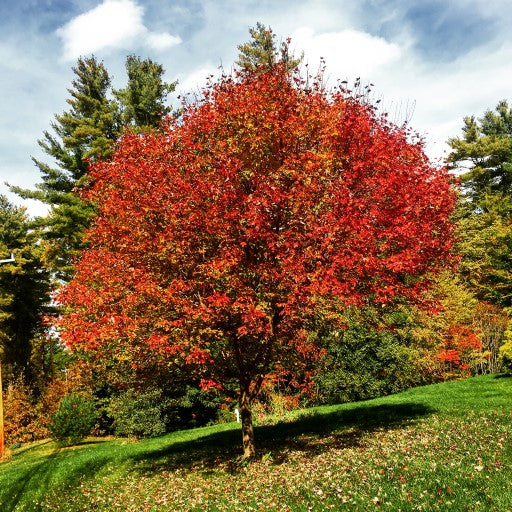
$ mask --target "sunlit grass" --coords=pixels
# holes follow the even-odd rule
[[[241,437],[238,424],[233,423],[180,432],[141,442],[121,440],[92,440],[75,448],[59,449],[49,442],[14,451],[11,460],[0,465],[0,511],[151,511],[326,510],[457,510],[512,511],[512,379],[487,376],[414,389],[377,400],[296,411],[277,423],[256,428],[259,460],[246,465],[239,457]]]

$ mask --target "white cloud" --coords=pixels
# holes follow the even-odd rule
[[[441,156],[446,153],[447,147],[444,142],[450,137],[460,135],[464,116],[471,115],[479,117],[488,109],[493,109],[499,100],[509,98],[512,81],[512,69],[508,66],[503,66],[503,62],[510,62],[512,55],[512,44],[509,43],[493,51],[489,48],[479,48],[460,57],[457,61],[447,64],[438,70],[434,65],[426,69],[419,69],[415,82],[415,94],[417,98],[417,109],[412,124],[424,127],[430,138],[436,141],[431,146],[430,154]],[[412,85],[413,77],[408,78]],[[400,93],[398,88],[394,94]]]
[[[303,27],[292,33],[292,41],[297,48],[305,50],[306,60],[313,69],[319,64],[320,58],[325,59],[329,72],[341,79],[355,74],[358,76],[370,74],[378,69],[399,59],[401,55],[399,46],[382,38],[373,36],[367,33],[351,29],[334,32],[315,34],[311,28]]]
[[[146,37],[148,46],[156,50],[162,50],[172,46],[180,43],[181,39],[179,37],[171,35],[167,33],[148,33],[147,38]]]
[[[60,28],[56,32],[63,42],[63,60],[71,61],[80,56],[106,49],[129,49],[135,44],[146,44],[154,49],[161,50],[182,42],[180,38],[167,33],[152,33],[143,25],[144,8],[140,6],[133,0],[104,0],[102,4],[70,20],[67,24]]]
[[[512,59],[512,42],[506,39],[497,48],[492,42],[463,53],[456,59],[449,62],[428,61],[414,51],[414,34],[403,31],[396,33],[392,42],[354,29],[349,29],[336,32],[322,32],[307,28],[300,28],[293,33],[292,40],[299,50],[303,49],[311,72],[316,71],[321,56],[326,60],[326,76],[330,85],[334,87],[336,79],[348,79],[349,85],[359,76],[363,84],[374,83],[373,96],[382,100],[381,107],[390,114],[390,119],[399,124],[407,120],[413,128],[425,137],[427,154],[434,159],[443,158],[447,153],[446,139],[459,135],[464,115],[482,115],[485,110],[493,107],[500,99],[509,97],[512,80],[512,69],[502,64]]]
[[[190,93],[194,94],[206,86],[210,77],[216,78],[220,75],[219,69],[212,64],[208,63],[200,67],[185,75],[180,76],[178,79],[178,86],[176,92],[181,95]]]

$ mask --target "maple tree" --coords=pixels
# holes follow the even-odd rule
[[[224,77],[204,89],[202,100],[186,105],[180,119],[170,119],[163,133],[124,134],[110,162],[97,161],[91,168],[94,185],[86,194],[98,207],[98,216],[87,236],[89,245],[77,263],[75,277],[58,297],[67,310],[57,323],[63,341],[73,349],[112,355],[143,366],[150,353],[167,365],[185,363],[196,369],[203,387],[237,387],[242,420],[244,457],[255,455],[251,405],[269,373],[286,368],[294,372],[302,362],[316,356],[319,350],[309,335],[317,318],[337,324],[344,307],[373,304],[380,308],[396,301],[419,300],[428,280],[424,277],[450,260],[452,226],[449,219],[455,200],[445,170],[431,166],[418,139],[411,140],[411,133],[386,121],[364,98],[355,98],[342,90],[328,91],[320,78],[305,80],[279,63],[268,70],[248,71]]]
[[[452,377],[456,376],[460,373],[466,376],[470,376],[470,370],[475,368],[481,361],[481,355],[482,343],[478,336],[470,326],[456,325],[452,325],[444,335],[444,341],[443,345],[439,350],[437,356],[439,360],[446,365],[447,376]]]

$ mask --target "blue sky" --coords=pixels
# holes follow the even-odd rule
[[[357,77],[374,84],[374,96],[398,123],[407,118],[414,129],[425,136],[428,154],[435,159],[442,158],[446,151],[445,139],[460,133],[463,115],[479,115],[502,99],[512,100],[512,10],[508,0],[151,0],[0,0],[0,192],[19,204],[25,204],[32,215],[44,212],[35,202],[24,202],[8,193],[4,182],[31,188],[40,181],[40,175],[30,157],[44,158],[36,142],[49,127],[53,115],[66,109],[67,90],[73,77],[72,68],[78,56],[93,53],[104,62],[113,78],[114,86],[121,87],[125,84],[124,62],[128,53],[150,58],[164,65],[168,81],[179,80],[181,92],[196,90],[210,73],[216,73],[220,65],[229,70],[237,56],[237,45],[249,40],[248,29],[258,21],[271,26],[279,38],[292,37],[292,47],[303,52],[311,70],[317,68],[320,57],[326,58],[329,83],[335,84],[337,79],[353,81]]]

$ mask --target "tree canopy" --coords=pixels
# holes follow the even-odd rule
[[[445,171],[431,166],[419,142],[410,140],[410,133],[387,122],[369,105],[342,92],[324,90],[320,79],[306,83],[281,63],[269,69],[224,77],[204,90],[202,100],[185,108],[180,120],[171,120],[163,133],[125,134],[109,162],[96,162],[92,167],[93,186],[86,196],[98,206],[98,217],[86,236],[89,243],[76,267],[76,275],[58,298],[69,310],[58,323],[62,338],[74,350],[108,351],[136,354],[152,352],[169,364],[182,361],[196,367],[204,387],[237,387],[242,416],[244,456],[254,456],[251,405],[269,372],[278,368],[297,369],[299,362],[315,356],[317,349],[307,335],[318,316],[336,324],[344,307],[371,303],[380,307],[405,299],[420,300],[428,272],[435,272],[449,260],[452,228],[449,218],[455,201]]]

